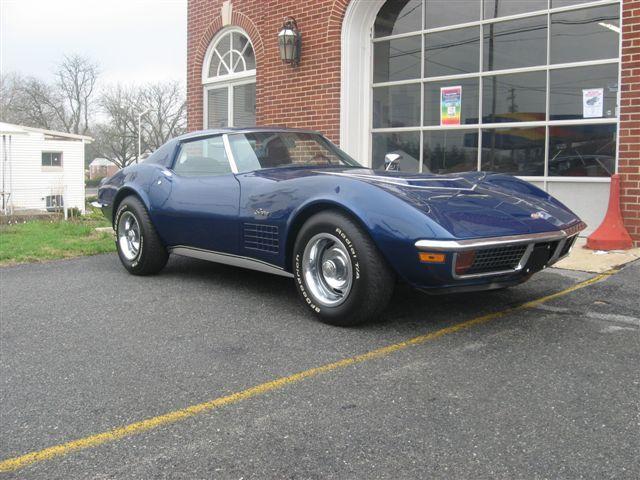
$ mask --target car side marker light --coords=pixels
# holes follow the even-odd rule
[[[425,263],[431,263],[440,264],[445,263],[446,259],[446,254],[442,253],[430,252],[419,252],[419,258],[420,262]]]

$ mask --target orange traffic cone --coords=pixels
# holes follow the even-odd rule
[[[599,227],[587,238],[586,247],[595,250],[624,250],[632,248],[633,244],[631,237],[624,226],[620,209],[620,175],[614,174],[611,178],[609,203],[607,212],[603,221]]]

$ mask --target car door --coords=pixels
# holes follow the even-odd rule
[[[182,246],[233,254],[237,252],[238,238],[238,213],[240,194],[240,185],[234,174],[225,148],[222,134],[209,137],[185,140],[180,144],[170,173],[159,179],[159,183],[167,182],[170,186],[168,198],[155,212],[155,224],[160,235],[170,247]]]

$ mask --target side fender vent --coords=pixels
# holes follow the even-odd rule
[[[245,223],[244,226],[244,244],[245,248],[273,253],[279,253],[279,230],[277,226],[265,224]]]

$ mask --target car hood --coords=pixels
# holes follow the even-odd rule
[[[393,172],[377,172],[366,170],[338,173],[376,185],[424,212],[457,238],[468,238],[533,233],[557,230],[568,226],[580,220],[562,204],[534,186],[510,176],[480,172],[471,172],[448,175],[412,174]]]
[[[269,176],[276,175],[281,180],[310,175],[330,175],[366,183],[382,189],[423,212],[459,239],[546,232],[566,228],[580,221],[578,217],[565,206],[543,191],[529,183],[507,175],[482,172],[471,172],[443,175],[377,171],[357,168],[325,168],[321,169],[285,169],[270,172]]]

